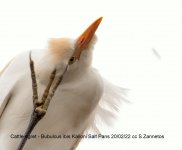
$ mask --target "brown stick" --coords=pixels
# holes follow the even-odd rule
[[[49,94],[50,89],[53,82],[55,78],[56,73],[56,69],[55,68],[51,74],[49,82],[45,90],[41,100],[40,103],[40,105],[45,103],[46,100]]]
[[[56,90],[57,90],[58,85],[59,86],[63,79],[65,73],[66,73],[68,66],[69,65],[67,65],[63,73],[58,79],[54,85],[51,92],[49,94],[46,100],[45,99],[45,103],[43,105],[43,109],[46,110],[47,110],[47,109],[49,105],[50,101],[54,95]]]
[[[20,143],[17,150],[23,150],[24,145],[25,147],[26,142],[32,131],[36,125],[45,115],[48,108],[50,102],[53,97],[55,92],[56,92],[57,88],[60,84],[67,70],[69,64],[68,63],[63,73],[58,79],[53,86],[53,87],[50,93],[50,90],[56,75],[56,69],[54,69],[50,76],[50,78],[47,86],[42,97],[41,101],[39,103],[38,100],[38,94],[37,87],[36,76],[34,68],[34,63],[32,59],[31,58],[31,51],[29,55],[30,67],[32,81],[33,99],[34,108],[32,113],[31,118],[25,133],[23,138]]]
[[[34,63],[31,58],[31,51],[29,54],[30,68],[31,72],[32,84],[33,96],[33,100],[34,108],[35,106],[38,101],[38,92],[36,91],[38,91],[36,79],[36,76],[34,68]]]

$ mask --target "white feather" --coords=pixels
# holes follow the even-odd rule
[[[98,131],[96,121],[101,120],[109,125],[112,121],[114,115],[118,110],[119,102],[124,96],[125,90],[117,87],[102,78],[98,72],[89,65],[91,65],[93,44],[96,41],[93,39],[88,50],[83,51],[79,61],[70,66],[61,84],[58,88],[52,100],[45,116],[34,129],[32,133],[38,136],[42,134],[47,134],[51,135],[56,134],[83,134],[85,130],[91,127]],[[25,130],[27,127],[33,108],[31,82],[29,64],[29,51],[15,57],[0,77],[0,107],[2,114],[0,121],[0,149],[5,150],[14,150],[18,145],[21,139],[10,138],[11,134],[24,134]],[[34,60],[37,77],[39,97],[41,96],[48,82],[50,74],[55,67],[61,73],[65,66],[65,62],[69,60],[73,52],[72,45],[70,45],[68,53],[64,57],[57,61],[52,61],[53,55],[48,55],[49,51],[44,50],[38,51],[32,51],[32,59]],[[57,149],[70,150],[79,140],[74,138],[66,139],[43,139],[36,137],[38,138],[29,140],[24,147],[27,150],[35,149],[33,150],[45,149],[43,150]],[[71,43],[74,44],[73,40]]]
[[[93,121],[90,128],[91,130],[91,132],[100,133],[100,128],[98,127],[107,126],[111,126],[118,116],[121,105],[123,101],[127,101],[126,96],[127,98],[127,89],[119,87],[113,84],[107,80],[105,79],[103,79],[103,94],[99,102],[99,103],[95,109],[94,114]]]

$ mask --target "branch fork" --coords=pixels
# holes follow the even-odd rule
[[[17,150],[23,150],[23,148],[26,142],[32,131],[36,125],[45,115],[49,106],[49,104],[55,93],[63,78],[65,73],[66,73],[67,69],[68,69],[69,63],[67,65],[62,75],[60,75],[53,85],[53,83],[55,79],[56,73],[56,69],[53,70],[50,76],[50,78],[47,86],[40,101],[39,102],[38,89],[37,84],[35,71],[34,66],[34,62],[31,57],[31,51],[29,54],[29,60],[31,75],[32,82],[33,98],[32,96],[33,102],[33,110],[30,121],[27,128],[24,136],[19,145]]]

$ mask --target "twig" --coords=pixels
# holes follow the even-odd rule
[[[47,109],[49,105],[50,101],[54,95],[54,94],[57,89],[57,88],[60,84],[63,78],[63,77],[67,70],[68,66],[69,65],[67,65],[63,73],[58,79],[53,87],[51,92],[49,94],[46,100],[45,99],[45,103],[43,105],[43,109],[46,110],[47,110]]]
[[[31,58],[31,51],[29,54],[30,67],[31,73],[32,83],[33,95],[32,99],[33,97],[33,102],[34,106],[35,108],[35,106],[38,101],[38,92],[36,91],[38,91],[36,79],[36,76],[34,68],[34,63]]]
[[[46,100],[49,94],[49,91],[53,82],[55,78],[56,73],[56,69],[55,68],[51,74],[49,82],[45,90],[41,100],[40,103],[40,105],[45,103]]]
[[[37,87],[36,76],[34,68],[34,63],[32,59],[31,58],[31,51],[29,55],[30,64],[30,68],[32,81],[33,99],[34,108],[32,113],[31,118],[25,133],[23,138],[20,143],[17,150],[23,150],[23,148],[26,143],[26,142],[32,131],[36,125],[45,115],[48,108],[50,102],[53,97],[55,92],[56,92],[57,88],[60,84],[67,70],[69,64],[68,63],[63,73],[57,80],[53,86],[52,90],[50,91],[52,85],[55,79],[56,73],[56,69],[54,69],[50,76],[50,78],[47,86],[42,97],[41,101],[39,103],[38,98],[38,94]]]

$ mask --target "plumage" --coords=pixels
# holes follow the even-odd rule
[[[75,149],[80,140],[80,139],[71,138],[67,139],[59,138],[41,138],[41,135],[62,135],[83,134],[88,128],[92,127],[97,130],[95,119],[100,117],[107,122],[107,118],[113,118],[112,111],[117,110],[118,102],[122,97],[123,90],[111,84],[101,77],[97,70],[91,66],[93,46],[97,38],[93,35],[92,39],[87,43],[87,47],[78,55],[78,60],[69,66],[61,84],[58,88],[53,98],[50,103],[49,107],[45,116],[37,125],[31,134],[38,136],[35,138],[29,139],[25,145],[24,150],[37,150],[41,149],[46,150],[58,150],[56,149],[68,150]],[[20,142],[21,138],[11,138],[16,135],[22,135],[24,134],[29,122],[33,107],[32,96],[32,89],[29,64],[29,51],[16,56],[3,71],[0,77],[0,150],[15,150]],[[56,78],[63,73],[65,67],[69,61],[70,57],[74,55],[75,49],[78,39],[61,38],[59,39],[51,39],[49,43],[48,49],[42,50],[35,50],[31,51],[32,55],[32,60],[34,61],[38,87],[38,95],[42,95],[48,83],[50,75],[53,69],[57,70]]]

